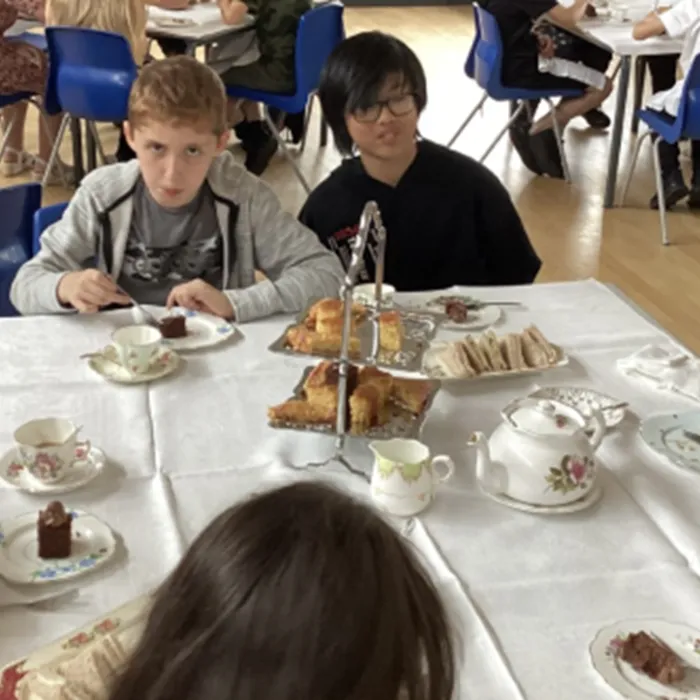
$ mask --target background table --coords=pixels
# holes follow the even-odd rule
[[[617,697],[599,680],[588,659],[588,647],[599,628],[626,617],[660,617],[700,626],[700,518],[696,504],[699,475],[683,472],[648,450],[637,435],[638,419],[654,412],[691,409],[697,404],[672,395],[655,393],[617,373],[615,361],[649,342],[664,340],[663,333],[602,284],[585,282],[477,291],[482,298],[523,301],[525,309],[508,310],[498,331],[519,330],[532,322],[570,354],[570,366],[532,377],[445,384],[430,413],[422,437],[435,453],[450,453],[457,465],[456,475],[406,534],[426,559],[448,603],[460,635],[464,662],[459,699],[598,700]],[[289,319],[274,318],[242,326],[237,343],[189,355],[180,373],[152,385],[125,387],[107,384],[77,357],[106,343],[112,330],[131,318],[128,310],[87,317],[3,319],[0,323],[0,449],[10,449],[14,427],[28,419],[45,415],[69,416],[84,426],[84,434],[109,454],[110,471],[86,488],[63,497],[67,504],[89,510],[110,524],[121,537],[124,553],[119,561],[86,579],[78,594],[47,608],[0,608],[0,665],[68,632],[158,584],[192,540],[217,512],[255,491],[292,480],[322,477],[364,499],[369,495],[366,483],[334,464],[315,473],[293,471],[289,466],[331,454],[332,438],[272,429],[266,425],[266,406],[286,399],[308,361],[266,352]],[[587,511],[565,517],[538,517],[508,510],[483,497],[474,482],[474,456],[465,443],[473,429],[489,433],[500,423],[500,409],[513,398],[526,394],[535,383],[589,386],[631,402],[631,411],[621,428],[608,436],[598,452],[604,470],[602,502]],[[44,501],[2,486],[0,490],[0,513],[9,517],[40,508]],[[356,466],[369,472],[372,458],[364,440],[350,439],[348,453]]]

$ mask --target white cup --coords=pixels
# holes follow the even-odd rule
[[[369,306],[376,306],[376,285],[372,283],[357,285],[353,290],[353,300],[361,304]],[[395,289],[392,285],[386,284],[382,284],[381,291],[382,307],[392,307],[394,302]]]
[[[31,421],[24,424],[15,431],[14,436],[17,447],[18,460],[30,476],[44,484],[56,483],[65,478],[66,472],[76,460],[76,452],[87,453],[90,449],[89,441],[78,442],[77,437],[80,428],[68,420],[56,418],[46,418]]]
[[[133,325],[120,328],[112,334],[112,339],[120,364],[132,374],[143,374],[148,372],[157,356],[162,343],[162,336],[159,330],[149,325]]]
[[[435,490],[437,485],[448,480],[454,473],[454,463],[450,457],[443,455],[437,456],[431,459],[428,447],[416,440],[395,438],[390,440],[371,442],[370,447],[375,456],[370,488],[372,498],[378,507],[391,514],[406,517],[416,514],[428,507],[435,497]],[[444,466],[445,472],[439,473],[437,469],[438,465]]]

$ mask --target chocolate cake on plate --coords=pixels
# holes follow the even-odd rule
[[[187,335],[185,315],[172,315],[161,319],[159,323],[159,329],[163,338],[171,338],[169,339],[185,337]]]
[[[663,684],[670,685],[683,680],[685,676],[685,670],[682,662],[676,654],[661,640],[654,635],[650,635],[645,632],[641,631],[629,635],[625,640],[619,654],[620,658],[628,663],[636,670]]]
[[[38,556],[43,559],[58,559],[71,557],[71,541],[72,515],[66,511],[62,503],[57,500],[48,504],[45,510],[39,512],[37,524],[38,546]]]

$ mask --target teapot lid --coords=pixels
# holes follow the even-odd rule
[[[572,435],[586,426],[586,420],[576,409],[556,401],[528,398],[515,400],[505,408],[502,413],[505,420],[514,428],[536,435],[561,436]]]

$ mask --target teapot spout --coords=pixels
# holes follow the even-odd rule
[[[488,443],[485,436],[482,432],[474,432],[468,441],[468,445],[476,448],[476,475],[478,480],[483,483],[488,483],[489,479],[489,474],[491,470],[491,460]]]

